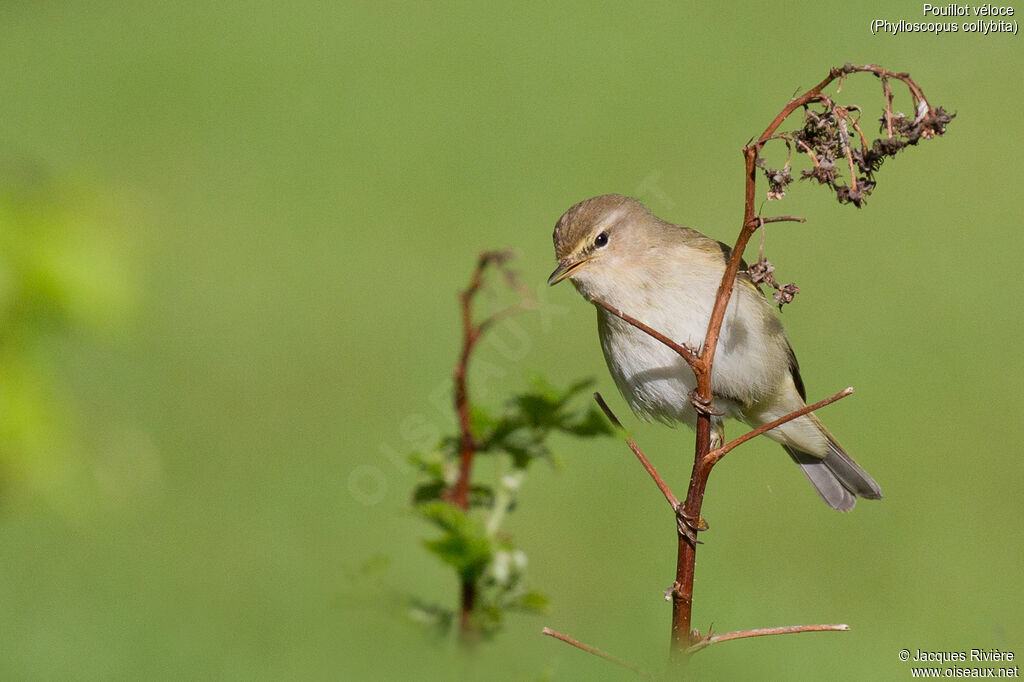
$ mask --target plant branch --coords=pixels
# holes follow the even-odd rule
[[[468,367],[472,352],[484,332],[497,321],[520,309],[522,304],[514,305],[499,311],[479,323],[473,323],[473,300],[483,286],[485,270],[490,266],[496,267],[502,271],[509,286],[523,293],[506,263],[515,255],[511,250],[497,251],[483,251],[479,256],[468,286],[460,295],[460,302],[462,325],[462,347],[453,372],[455,409],[459,427],[459,472],[456,481],[443,497],[461,510],[468,510],[472,465],[478,446],[472,431],[471,405],[468,390]],[[472,615],[476,600],[476,582],[463,575],[460,579],[460,628],[464,637],[473,634]]]
[[[516,306],[495,314],[480,324],[474,324],[472,307],[473,299],[483,286],[484,273],[488,266],[493,265],[505,271],[504,264],[515,255],[511,250],[497,251],[484,251],[479,256],[468,286],[460,295],[463,343],[458,361],[453,371],[455,385],[454,398],[460,433],[460,457],[459,476],[447,496],[452,503],[465,510],[469,505],[468,496],[472,464],[477,448],[472,432],[471,417],[471,406],[468,393],[468,365],[472,352],[484,331],[501,316],[512,311]]]
[[[764,224],[779,222],[792,222],[805,223],[807,219],[797,216],[776,216],[764,217],[758,216],[754,218],[752,226],[756,229]]]
[[[706,467],[712,466],[729,452],[744,443],[783,424],[826,406],[852,394],[854,390],[851,386],[829,397],[810,405],[792,412],[752,430],[723,446],[713,450],[704,457],[703,462]]]
[[[586,652],[597,656],[626,668],[638,674],[643,674],[641,670],[632,664],[602,650],[579,641],[569,636],[546,627],[544,627],[541,633],[562,641]]]
[[[717,642],[756,636],[827,630],[849,630],[846,625],[820,625],[771,628],[702,636],[691,628],[697,530],[707,528],[700,514],[708,479],[714,465],[732,449],[773,428],[814,411],[851,394],[852,387],[765,424],[712,451],[712,427],[721,428],[713,409],[712,370],[725,316],[748,242],[757,230],[769,222],[805,221],[795,216],[759,217],[756,210],[756,170],[764,166],[759,150],[770,140],[783,139],[792,155],[791,143],[796,141],[812,160],[816,170],[804,177],[816,177],[820,183],[833,186],[841,203],[853,202],[859,207],[874,184],[870,170],[866,172],[866,188],[858,188],[857,167],[873,169],[878,159],[922,138],[941,134],[951,117],[940,108],[934,110],[916,83],[905,73],[893,72],[873,64],[858,66],[849,63],[831,69],[826,77],[803,94],[788,101],[759,136],[743,147],[745,184],[743,218],[740,231],[725,263],[702,344],[696,351],[678,343],[599,298],[590,296],[590,301],[665,345],[683,358],[694,373],[696,387],[690,397],[696,413],[696,436],[693,467],[686,496],[681,505],[631,438],[626,441],[676,512],[678,534],[676,579],[669,593],[672,601],[672,652],[686,655]],[[869,72],[881,79],[886,102],[884,121],[890,144],[869,150],[859,123],[861,108],[838,106],[822,91],[839,78],[840,87],[848,74]],[[851,187],[835,186],[832,155],[825,148],[820,159],[811,145],[791,135],[776,133],[781,125],[798,109],[819,101],[837,122],[839,138],[837,143],[849,166]],[[909,140],[894,144],[891,79],[905,83],[914,102],[913,140],[905,130],[907,122],[901,118],[899,134]],[[861,141],[856,166],[846,123],[852,123]],[[597,402],[613,424],[619,422],[596,393]],[[857,119],[850,113],[851,109],[858,111]]]
[[[681,507],[679,501],[641,450],[631,438],[626,437],[625,441],[657,486],[673,509],[677,510]],[[599,393],[595,392],[594,397],[599,406],[608,418],[617,428],[622,429],[622,425]]]
[[[687,648],[686,653],[691,654],[712,645],[720,642],[753,637],[823,631],[849,631],[850,627],[845,624],[818,624],[812,625],[786,626],[767,628],[762,628],[731,632],[714,635],[709,634]]]
[[[761,144],[774,133],[783,122],[798,108],[822,99],[821,92],[837,78],[844,74],[859,72],[871,72],[884,81],[883,85],[888,87],[887,80],[891,78],[902,81],[909,89],[913,98],[916,110],[918,102],[924,102],[929,114],[935,113],[921,90],[914,81],[910,79],[909,74],[893,72],[873,64],[858,66],[848,63],[842,67],[833,67],[827,76],[822,81],[802,95],[789,101],[758,138],[754,145]]]
[[[887,132],[887,137],[892,140],[893,137],[893,125],[892,121],[893,117],[892,109],[893,99],[893,94],[887,77],[883,76],[881,78],[883,86],[883,90],[886,101],[885,121]]]
[[[716,295],[704,340],[696,359],[680,351],[676,344],[666,344],[685,358],[694,372],[697,384],[693,401],[697,410],[695,454],[690,484],[679,516],[702,526],[700,513],[708,478],[714,464],[728,449],[705,462],[711,452],[712,415],[709,409],[699,409],[712,404],[711,378],[714,359],[727,307],[732,294],[745,250],[753,233],[770,220],[757,217],[755,207],[757,162],[760,148],[776,135],[777,130],[795,110],[820,100],[833,109],[837,107],[828,96],[822,94],[824,88],[837,79],[851,73],[870,72],[882,79],[896,79],[906,84],[914,100],[916,111],[921,102],[929,115],[934,113],[920,89],[906,74],[892,72],[875,65],[857,66],[848,63],[842,67],[833,67],[823,80],[800,96],[790,100],[768,125],[760,136],[744,146],[745,171],[744,215],[741,229],[727,261]],[[697,541],[694,534],[679,526],[676,580],[671,591],[673,603],[672,638],[675,651],[682,652],[698,641],[698,634],[691,632],[692,596]],[[595,302],[665,344],[665,338],[600,301]],[[851,161],[847,134],[843,150]],[[840,115],[840,122],[845,130],[846,116]],[[856,188],[856,176],[854,172],[852,180]]]
[[[869,147],[867,140],[859,124],[859,122],[863,114],[859,107],[853,106],[849,106],[845,109],[848,120],[857,132],[861,143],[861,148],[865,153]],[[849,112],[854,109],[859,113],[855,119]]]
[[[588,300],[599,305],[612,314],[657,340],[680,355],[695,371],[703,365],[699,355],[692,350],[678,343],[633,317],[627,314],[596,296],[590,296]]]

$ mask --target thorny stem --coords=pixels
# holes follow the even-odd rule
[[[459,445],[460,454],[458,476],[453,486],[445,492],[445,499],[462,510],[468,510],[472,464],[477,450],[477,444],[472,432],[471,407],[468,391],[468,365],[472,353],[483,333],[497,321],[521,308],[522,304],[510,306],[495,313],[478,323],[474,323],[472,305],[474,298],[483,286],[485,269],[493,265],[501,270],[510,286],[521,291],[512,273],[504,265],[515,255],[511,250],[499,251],[485,251],[480,254],[469,284],[460,295],[462,326],[462,345],[458,360],[453,371],[454,387],[454,403],[460,432]],[[460,628],[464,636],[473,634],[472,615],[476,599],[476,586],[475,581],[462,577],[460,588]]]
[[[787,135],[775,133],[781,125],[796,109],[821,101],[834,110],[844,123],[849,114],[847,110],[836,111],[837,106],[821,91],[838,78],[841,83],[849,73],[871,72],[882,80],[886,98],[886,121],[889,137],[892,137],[892,94],[888,79],[898,79],[908,87],[919,115],[919,105],[923,103],[929,116],[935,113],[915,82],[905,73],[893,72],[875,65],[855,66],[849,63],[841,67],[834,67],[822,81],[800,96],[790,100],[767,126],[761,135],[743,148],[745,163],[744,215],[741,230],[729,256],[717,293],[703,344],[697,352],[677,343],[599,298],[592,297],[591,301],[666,345],[682,357],[694,372],[697,386],[693,398],[695,404],[712,405],[711,377],[713,363],[727,306],[732,293],[745,249],[755,231],[768,222],[803,219],[790,216],[763,218],[755,215],[756,170],[761,146],[773,139],[791,139]],[[772,428],[832,403],[852,393],[852,388],[847,388],[831,397],[795,411],[748,433],[713,451],[710,446],[713,409],[697,409],[696,437],[694,463],[685,500],[681,504],[634,442],[627,438],[628,444],[676,512],[677,518],[693,524],[690,529],[677,522],[678,539],[676,579],[670,592],[672,600],[672,649],[675,654],[687,655],[718,642],[750,637],[816,631],[847,631],[848,625],[812,625],[779,627],[731,632],[719,635],[702,634],[691,629],[694,573],[697,542],[695,531],[706,529],[700,513],[708,479],[714,464],[732,449]],[[545,628],[545,632],[582,649],[611,660],[617,659]],[[617,420],[600,397],[594,395],[610,420],[619,425]],[[818,161],[810,148],[801,143],[817,167]],[[846,153],[850,156],[848,134],[845,141]]]
[[[821,92],[835,80],[850,73],[865,72],[875,73],[888,88],[887,79],[895,79],[905,83],[913,96],[916,111],[919,102],[924,102],[930,115],[933,111],[920,89],[906,73],[896,73],[875,65],[856,66],[848,64],[843,67],[834,67],[823,80],[800,96],[790,100],[757,138],[743,148],[745,163],[745,184],[744,213],[741,230],[732,249],[719,285],[704,341],[697,355],[602,301],[594,299],[596,303],[670,347],[684,358],[695,373],[697,399],[708,405],[712,402],[711,379],[712,369],[726,309],[733,290],[745,248],[755,231],[768,220],[755,216],[756,168],[760,148],[775,135],[779,127],[795,110],[820,100],[833,107],[835,103]],[[697,541],[680,529],[678,535],[677,567],[676,578],[672,591],[672,633],[673,651],[683,654],[701,641],[699,633],[691,630],[694,573]],[[694,462],[687,494],[682,506],[682,514],[685,518],[699,520],[708,478],[714,463],[724,452],[704,465],[711,452],[712,414],[698,410]],[[887,89],[887,111],[891,109],[890,93]],[[808,413],[821,405],[808,407]],[[725,446],[731,449],[740,443]]]
[[[801,408],[748,432],[716,450],[710,451],[710,442],[703,455],[696,457],[685,503],[681,503],[632,438],[625,438],[626,442],[676,513],[678,518],[677,578],[669,594],[673,603],[673,634],[674,650],[678,653],[690,653],[704,647],[691,648],[702,639],[698,632],[689,630],[696,545],[696,532],[708,528],[700,515],[701,503],[711,469],[726,454],[740,445],[780,425],[826,406],[853,393],[851,386],[834,395],[808,406]],[[659,340],[689,361],[693,351],[672,341],[598,298],[592,297],[593,302]],[[599,394],[595,393],[594,398],[605,414],[616,427],[622,428],[621,423]],[[704,369],[699,357],[692,366],[700,384]],[[787,632],[788,628],[776,628],[758,632],[762,635]],[[684,642],[680,643],[677,635],[684,621],[686,629]],[[758,218],[747,229],[754,229],[764,221]],[[708,417],[698,411],[699,420]],[[791,217],[783,216],[778,219],[787,219]]]
[[[744,147],[745,169],[744,215],[741,230],[732,250],[720,283],[697,366],[692,363],[697,381],[697,395],[707,403],[713,399],[711,388],[711,371],[726,309],[734,287],[744,251],[752,235],[765,222],[755,217],[756,165],[759,149],[793,112],[813,101],[831,100],[821,94],[825,87],[846,73],[870,72],[882,78],[896,78],[906,84],[917,101],[925,102],[930,114],[933,110],[915,83],[904,73],[895,73],[874,65],[858,66],[848,64],[843,67],[834,67],[823,80],[802,95],[789,101],[769,124],[758,138]],[[691,632],[693,584],[697,543],[680,531],[678,541],[676,581],[673,588],[672,639],[675,652],[682,652],[696,641],[695,633]],[[711,452],[711,415],[698,412],[694,463],[683,511],[687,518],[699,519],[705,490],[712,466],[704,467],[704,460]]]
[[[468,509],[468,496],[472,464],[476,449],[471,426],[471,405],[469,401],[467,379],[469,359],[484,330],[488,327],[501,315],[509,311],[502,311],[480,323],[474,323],[472,306],[473,300],[483,285],[484,272],[490,263],[500,266],[513,256],[510,251],[489,251],[480,254],[469,284],[460,295],[460,300],[463,342],[458,361],[453,371],[453,376],[455,384],[454,401],[460,429],[460,460],[459,475],[454,486],[448,492],[448,499],[457,506],[463,509]]]

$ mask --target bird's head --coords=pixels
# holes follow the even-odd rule
[[[553,239],[558,265],[547,281],[551,286],[567,278],[579,287],[584,286],[590,281],[617,277],[622,269],[639,262],[645,252],[657,245],[656,233],[651,229],[661,222],[642,204],[635,199],[615,194],[606,194],[582,201],[565,212],[557,222],[553,235]]]

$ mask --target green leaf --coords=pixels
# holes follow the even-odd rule
[[[515,414],[511,414],[504,417],[493,425],[489,432],[480,436],[483,450],[491,450],[502,447],[502,442],[518,430],[525,427],[525,423],[521,415]]]
[[[420,484],[415,487],[412,502],[414,506],[434,501],[443,501],[445,492],[449,486],[443,481],[432,481]],[[483,484],[471,485],[469,492],[469,507],[492,507],[494,502],[494,492],[491,486]]]
[[[461,439],[457,436],[445,436],[441,441],[439,447],[443,454],[448,457],[457,457],[461,447]]]
[[[550,605],[548,598],[543,593],[532,591],[519,596],[510,607],[535,612],[543,612],[547,611]]]
[[[464,527],[472,521],[467,517],[464,511],[447,502],[441,501],[435,501],[424,504],[418,508],[419,513],[426,519],[432,522],[441,529],[447,531],[454,531]]]
[[[466,579],[476,579],[490,561],[493,550],[490,540],[483,525],[466,514],[463,510],[445,502],[437,501],[423,504],[418,509],[421,515],[444,531],[441,538],[424,542],[425,547],[444,562],[452,566]]]
[[[558,428],[570,417],[562,412],[572,398],[592,385],[592,380],[588,379],[576,382],[565,389],[556,388],[541,377],[533,377],[533,391],[520,394],[509,401],[515,413],[519,413],[519,421],[525,425],[543,429]]]
[[[491,637],[501,630],[503,619],[503,611],[499,605],[491,603],[478,604],[472,615],[472,621],[486,637]]]
[[[417,505],[436,500],[441,500],[444,492],[447,486],[443,481],[430,481],[430,482],[419,484],[414,488],[412,504]]]
[[[594,381],[592,378],[588,378],[580,380],[563,389],[556,387],[540,374],[532,374],[529,380],[532,387],[536,393],[543,395],[554,401],[563,402],[592,385]]]
[[[594,384],[594,378],[587,378],[578,381],[570,386],[564,391],[564,395],[567,400],[589,388]]]
[[[590,408],[582,417],[573,422],[565,423],[560,426],[561,430],[582,437],[591,437],[603,435],[614,435],[615,430],[609,421],[600,411],[595,408]]]
[[[416,452],[410,453],[407,457],[408,461],[415,466],[422,472],[437,480],[444,480],[444,469],[445,457],[443,452],[436,450],[424,453],[422,452]]]
[[[563,392],[552,384],[542,375],[538,373],[532,373],[528,379],[530,385],[534,392],[553,401],[557,401]]]
[[[537,459],[549,459],[551,450],[538,438],[526,435],[517,437],[511,436],[497,445],[512,457],[514,467],[520,469],[526,469],[531,462]]]
[[[521,419],[524,425],[536,428],[541,428],[555,426],[560,422],[561,418],[559,411],[563,402],[538,393],[527,393],[515,397],[512,401],[513,406],[521,415]]]
[[[500,420],[483,408],[473,405],[471,412],[471,431],[479,441],[485,440],[485,434],[493,430]]]
[[[470,507],[481,507],[490,508],[494,506],[495,494],[492,486],[483,484],[476,484],[470,486],[469,495],[469,503]]]
[[[490,560],[490,544],[486,537],[475,537],[454,533],[450,533],[437,540],[424,541],[424,547],[444,562],[454,567],[464,579],[475,580],[482,572]]]

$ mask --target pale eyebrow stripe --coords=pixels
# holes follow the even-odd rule
[[[627,211],[626,207],[620,207],[607,216],[605,221],[602,224],[602,230],[606,230],[616,223],[621,216]]]

